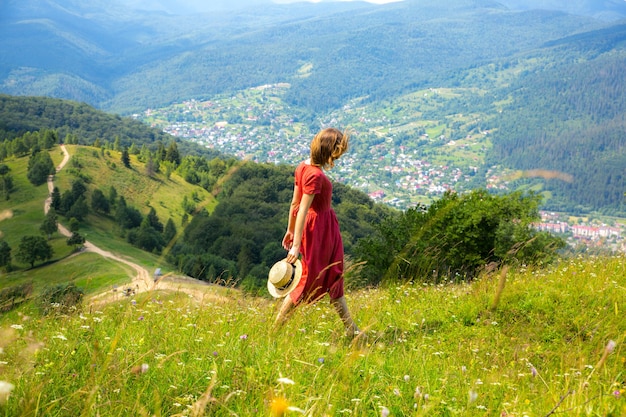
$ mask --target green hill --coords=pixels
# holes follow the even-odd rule
[[[174,172],[167,179],[163,173],[148,176],[144,172],[145,164],[138,162],[136,156],[131,157],[132,169],[124,168],[120,161],[120,152],[73,145],[66,145],[71,157],[67,166],[56,175],[54,184],[63,192],[71,189],[73,183],[79,179],[87,184],[87,200],[91,201],[94,190],[99,189],[108,196],[112,185],[120,196],[124,196],[128,205],[135,207],[145,216],[152,207],[164,225],[170,218],[178,228],[182,229],[181,220],[185,214],[183,207],[183,199],[192,197],[208,210],[212,210],[216,203],[215,198],[206,190],[188,183]],[[16,250],[22,237],[26,235],[41,235],[39,228],[44,219],[43,203],[48,195],[46,184],[35,187],[26,180],[27,156],[4,161],[14,179],[14,188],[8,200],[0,202],[0,211],[12,212],[12,216],[0,224],[6,242]],[[80,224],[79,231],[91,242],[104,249],[130,256],[151,267],[167,265],[161,256],[147,253],[136,248],[126,241],[125,234],[116,223],[114,213],[104,215],[91,210]],[[73,248],[66,244],[66,238],[57,233],[49,240],[54,250],[53,263],[65,259],[73,252]],[[89,268],[82,271],[77,270],[71,280],[80,280],[93,272]],[[63,267],[48,266],[42,268],[51,271],[42,275],[56,276],[55,271],[63,271]],[[62,159],[58,148],[52,148],[51,154],[57,165]],[[0,280],[3,288],[17,279]],[[69,222],[66,217],[59,216],[59,222],[67,226]],[[14,267],[19,270],[27,266],[14,261]],[[112,274],[105,269],[100,271],[105,276]],[[17,277],[31,275],[16,272]],[[45,279],[39,284],[46,284]],[[122,274],[126,280],[128,275]]]

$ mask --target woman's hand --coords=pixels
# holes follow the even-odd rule
[[[298,258],[300,254],[299,246],[298,246],[293,245],[290,249],[286,258],[286,261],[292,264],[295,263]]]
[[[293,242],[294,237],[294,233],[290,231],[287,231],[282,241],[282,245],[284,249],[288,251],[291,249]]]

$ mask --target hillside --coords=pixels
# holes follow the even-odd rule
[[[229,291],[217,297],[212,288],[204,289],[205,298],[199,302],[189,297],[183,284],[175,294],[157,291],[91,308],[88,299],[82,311],[73,314],[42,316],[32,303],[0,317],[1,387],[11,395],[0,400],[0,410],[7,415],[33,416],[42,412],[66,417],[78,414],[231,416],[274,415],[428,416],[432,415],[481,416],[545,416],[550,415],[619,417],[626,413],[626,388],[623,378],[624,358],[626,263],[623,258],[583,258],[563,262],[553,268],[509,270],[486,275],[471,285],[420,286],[410,284],[350,292],[347,299],[365,336],[351,344],[340,332],[341,325],[326,301],[297,310],[282,330],[270,329],[279,304]]]

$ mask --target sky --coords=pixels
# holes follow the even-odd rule
[[[305,1],[314,2],[321,2],[321,0],[274,0],[275,3],[279,3],[284,4],[299,2]],[[384,4],[402,1],[404,0],[359,0],[361,1],[365,1],[370,3],[379,4]],[[358,0],[334,0],[337,1],[360,1]]]

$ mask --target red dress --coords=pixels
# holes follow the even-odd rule
[[[341,298],[344,294],[343,264],[344,250],[338,222],[335,212],[331,207],[332,191],[332,184],[320,168],[303,162],[298,165],[295,172],[295,185],[299,187],[301,194],[313,194],[314,198],[306,217],[300,251],[302,255],[303,272],[301,280],[298,285],[290,294],[295,304],[300,301],[311,302],[316,301],[327,293],[333,299]],[[299,206],[295,206],[293,215],[296,216]]]

